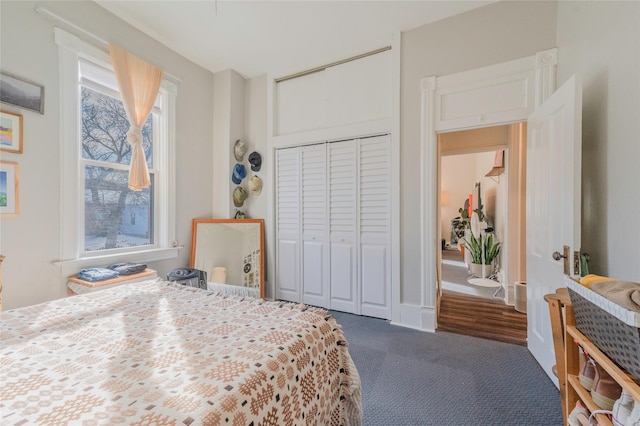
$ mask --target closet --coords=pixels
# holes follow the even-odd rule
[[[389,319],[391,310],[390,225],[390,142],[389,134],[365,138],[278,149],[276,153],[276,263],[276,298],[357,314]]]

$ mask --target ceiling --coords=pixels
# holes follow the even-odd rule
[[[404,31],[485,5],[494,1],[460,1],[456,0],[440,1],[244,1],[202,0],[198,1],[122,0],[95,0],[98,4],[178,53],[214,73],[231,68],[248,78],[268,73],[278,77],[326,64],[390,45],[395,32]]]

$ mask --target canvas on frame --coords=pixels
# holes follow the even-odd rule
[[[7,162],[0,162],[0,215],[19,215],[19,192],[18,169],[18,164]]]
[[[37,112],[44,115],[44,87],[35,83],[22,79],[4,72],[0,72],[0,101],[6,103]]]
[[[22,153],[23,147],[23,115],[0,110],[0,151],[5,151],[15,153]]]

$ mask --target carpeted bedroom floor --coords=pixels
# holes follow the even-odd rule
[[[388,321],[331,311],[343,330],[349,343],[349,350],[361,377],[363,406],[363,425],[395,426],[406,425],[519,425],[563,425],[559,393],[557,389],[538,365],[526,347],[444,332],[429,333],[391,325]]]

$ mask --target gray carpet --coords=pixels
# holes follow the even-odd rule
[[[349,350],[361,377],[363,406],[363,425],[397,426],[404,425],[563,425],[559,394],[558,390],[548,378],[525,347],[444,332],[428,333],[391,325],[387,321],[330,311],[342,327],[349,344]]]

